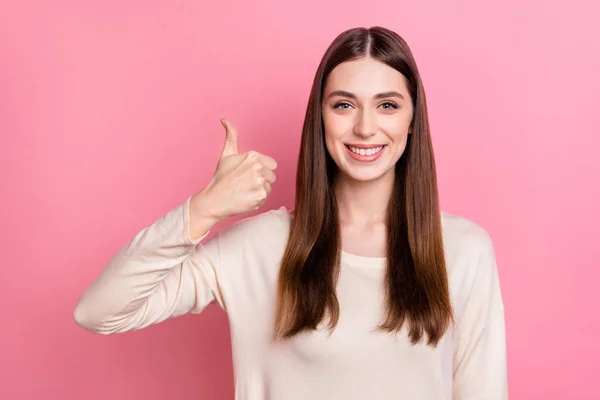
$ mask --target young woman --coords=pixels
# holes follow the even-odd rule
[[[237,400],[403,399],[418,400],[464,399],[507,399],[507,385],[504,313],[492,239],[476,222],[439,210],[435,167],[423,85],[409,47],[396,33],[380,27],[351,29],[338,36],[325,53],[315,77],[304,122],[297,173],[295,210],[289,211],[283,207],[246,218],[203,241],[207,233],[221,220],[258,209],[272,189],[276,164],[272,158],[253,151],[240,153],[237,148],[237,129],[225,119],[226,142],[214,176],[208,185],[139,233],[110,262],[82,296],[74,312],[74,320],[86,330],[106,334],[135,330],[187,313],[200,313],[210,302],[217,302],[228,314],[231,330]]]

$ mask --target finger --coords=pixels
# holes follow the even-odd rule
[[[256,206],[255,205],[254,210],[256,210],[266,203],[267,198],[271,191],[271,184],[266,181],[265,180],[262,184],[261,188],[258,190],[264,190],[264,191],[266,195],[261,195],[262,200],[260,200]]]
[[[267,199],[263,200],[256,205],[256,206],[252,209],[257,210],[265,204],[266,200]]]
[[[261,174],[268,183],[272,184],[275,182],[276,178],[275,174],[273,171],[266,167],[263,167],[260,172]]]
[[[221,158],[229,155],[238,154],[237,142],[238,138],[238,133],[237,129],[232,122],[225,118],[221,118],[221,122],[226,131],[226,137],[225,142],[221,156]]]
[[[267,195],[269,195],[270,194],[272,189],[271,184],[267,181],[265,181],[264,185]]]
[[[266,167],[272,170],[275,170],[277,167],[277,162],[272,158],[268,156],[261,154],[260,153],[259,160],[265,167]]]

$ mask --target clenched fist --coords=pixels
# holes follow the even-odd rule
[[[192,238],[199,237],[217,223],[233,216],[257,210],[266,200],[271,191],[271,186],[275,180],[276,161],[272,158],[254,151],[239,153],[237,146],[238,132],[236,127],[227,119],[220,119],[226,131],[225,144],[214,175],[206,187],[192,197],[190,204],[190,217],[191,221],[190,234]]]

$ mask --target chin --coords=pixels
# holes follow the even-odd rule
[[[343,178],[350,181],[363,182],[372,182],[377,181],[386,177],[390,172],[389,170],[384,170],[358,171],[350,169],[345,168],[340,170],[340,173],[345,177]]]

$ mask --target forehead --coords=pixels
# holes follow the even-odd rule
[[[336,66],[331,72],[327,79],[325,89],[325,94],[330,91],[337,90],[345,90],[354,93],[359,96],[363,95],[368,96],[377,93],[394,90],[407,95],[406,79],[400,72],[378,60],[371,58],[360,58],[362,59],[344,62]]]

